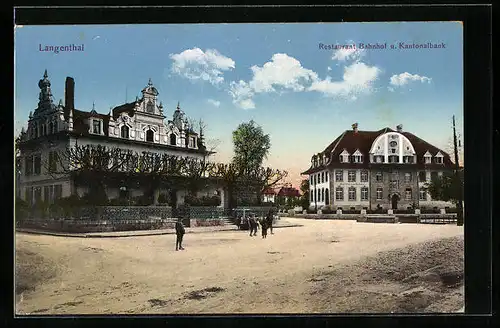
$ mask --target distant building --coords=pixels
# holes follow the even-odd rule
[[[278,192],[276,197],[278,205],[279,204],[286,204],[291,200],[296,200],[301,196],[299,190],[295,188],[290,185],[289,185],[282,187]]]
[[[102,145],[112,148],[131,150],[138,153],[149,152],[201,159],[213,154],[205,149],[203,137],[194,132],[179,104],[172,114],[172,120],[165,121],[166,117],[162,103],[158,99],[159,92],[150,81],[142,91],[142,98],[115,107],[106,114],[98,113],[94,107],[87,111],[75,108],[74,89],[74,80],[70,77],[66,78],[65,95],[65,105],[60,100],[58,105],[54,104],[51,89],[51,83],[46,72],[38,84],[40,90],[38,106],[30,113],[27,130],[21,132],[20,151],[17,158],[22,164],[16,183],[17,191],[22,198],[30,203],[42,200],[50,203],[55,199],[75,194],[82,196],[87,190],[81,186],[77,186],[71,176],[65,175],[55,176],[49,172],[50,167],[60,165],[53,160],[56,152],[80,145]],[[139,187],[107,186],[107,194],[110,199],[122,197],[125,190],[127,197],[139,196],[143,193]],[[182,203],[186,192],[185,190],[169,190],[176,203]],[[223,190],[211,185],[206,193],[212,195],[216,193],[223,197]],[[49,163],[47,168],[43,166],[45,162]]]
[[[366,131],[358,130],[358,123],[352,125],[352,130],[346,130],[321,152],[312,156],[310,168],[301,174],[309,175],[310,189],[310,206],[319,209],[323,206],[329,205],[336,209],[376,209],[377,207],[385,209],[408,209],[414,205],[423,208],[437,208],[452,207],[452,203],[433,200],[424,188],[425,183],[447,171],[453,170],[454,166],[447,153],[416,136],[409,132],[404,132],[400,124],[396,131],[387,127],[377,131]]]
[[[267,188],[269,189],[264,190],[262,194],[262,201],[265,202],[270,202],[275,203],[276,201],[277,192],[273,189],[271,188]]]

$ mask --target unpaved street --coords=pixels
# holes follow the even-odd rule
[[[124,314],[173,313],[300,313],[323,312],[434,312],[455,311],[463,307],[463,288],[461,284],[463,272],[463,228],[452,225],[384,224],[357,223],[353,221],[288,219],[289,223],[303,223],[303,227],[277,229],[266,239],[251,237],[244,231],[187,234],[184,238],[185,251],[175,251],[175,235],[169,235],[116,238],[73,238],[16,233],[16,258],[17,314]]]

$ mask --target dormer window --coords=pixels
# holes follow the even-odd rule
[[[403,162],[409,164],[413,163],[414,161],[414,157],[412,156],[404,156],[403,158]]]
[[[99,120],[93,119],[92,122],[92,133],[100,135],[101,133],[101,121]]]
[[[435,163],[439,164],[443,164],[443,157],[444,157],[441,152],[438,152],[435,157]]]
[[[427,164],[431,164],[432,160],[432,155],[427,151],[424,156],[424,163]]]
[[[129,127],[125,125],[121,127],[121,137],[127,139],[129,139]]]
[[[194,137],[190,137],[189,140],[189,148],[194,148],[195,141],[194,143]]]
[[[385,159],[383,155],[375,155],[373,159],[375,163],[384,163]]]
[[[150,128],[147,132],[146,130],[146,141],[149,142],[153,142],[154,140],[154,133]]]
[[[362,163],[363,161],[363,156],[359,149],[353,154],[352,159],[353,157],[353,162],[356,163]]]
[[[339,159],[339,161],[342,163],[348,163],[349,161],[349,153],[345,150],[340,154]]]
[[[397,155],[389,155],[388,158],[389,163],[398,163],[399,161],[399,156]]]

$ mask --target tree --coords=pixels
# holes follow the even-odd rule
[[[309,183],[309,179],[305,179],[301,181],[300,189],[302,194],[299,200],[300,205],[303,209],[307,209],[308,208],[310,203],[309,199],[310,187]]]
[[[463,170],[460,170],[457,175],[453,172],[446,172],[441,176],[434,179],[430,182],[426,184],[426,188],[427,192],[431,195],[432,199],[444,201],[449,201],[457,204],[459,199],[463,199],[464,189]]]
[[[253,170],[258,170],[261,166],[264,159],[267,158],[268,153],[271,146],[269,134],[264,134],[264,130],[252,120],[247,123],[241,123],[231,136],[233,136],[234,152],[233,163],[241,168],[241,173],[246,174]]]

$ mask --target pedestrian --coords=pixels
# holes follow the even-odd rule
[[[268,222],[266,218],[263,218],[261,221],[262,237],[263,239],[267,238],[267,231],[269,224],[268,226]]]
[[[184,250],[184,248],[182,246],[183,237],[185,233],[185,229],[181,218],[178,218],[178,219],[175,226],[176,232],[176,251],[180,250]]]
[[[257,232],[257,223],[256,219],[252,213],[248,219],[249,226],[250,230],[250,236],[256,236]]]
[[[266,218],[267,222],[267,226],[269,227],[270,231],[271,234],[275,234],[273,232],[273,214],[271,210],[270,209]]]

